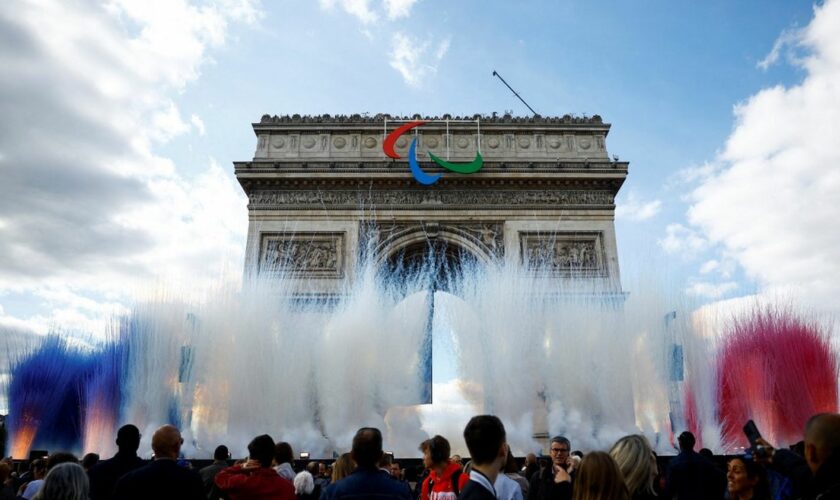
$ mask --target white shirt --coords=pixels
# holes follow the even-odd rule
[[[500,473],[497,478],[494,484],[498,500],[523,500],[522,489],[518,483],[504,474],[505,473]]]

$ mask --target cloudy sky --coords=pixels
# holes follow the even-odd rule
[[[610,153],[630,162],[630,175],[618,200],[616,216],[622,270],[656,265],[679,289],[704,303],[760,294],[792,293],[811,308],[833,310],[840,287],[840,237],[835,212],[840,196],[840,149],[836,148],[840,104],[840,0],[813,3],[782,0],[620,2],[559,1],[321,0],[263,2],[256,0],[115,0],[103,3],[69,0],[0,1],[0,277],[0,326],[18,331],[98,330],[109,315],[124,310],[150,283],[195,290],[240,277],[247,226],[246,200],[232,174],[232,161],[250,159],[256,143],[250,125],[263,114],[453,113],[529,112],[491,73],[496,69],[541,115],[600,114],[613,125],[607,144]]]

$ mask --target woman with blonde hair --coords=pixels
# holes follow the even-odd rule
[[[573,500],[631,500],[620,469],[613,458],[606,452],[595,451],[587,454],[581,461],[573,487]]]
[[[337,459],[333,465],[332,480],[332,484],[350,475],[355,469],[355,465],[349,453],[344,453]]]
[[[655,499],[654,481],[658,473],[658,469],[652,449],[647,439],[641,435],[629,435],[620,439],[614,444],[609,453],[617,464],[623,476],[629,492],[633,500],[648,500]]]

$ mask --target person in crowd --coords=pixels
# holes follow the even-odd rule
[[[331,483],[334,483],[352,474],[356,466],[352,458],[350,453],[345,453],[340,455],[333,465],[333,470],[331,478]]]
[[[615,460],[621,472],[628,490],[633,500],[653,500],[657,497],[654,485],[654,481],[658,474],[658,468],[652,448],[646,438],[641,435],[629,435],[618,440],[609,451],[610,456]]]
[[[351,454],[352,459],[356,464],[356,470],[350,475],[340,480],[334,482],[322,493],[321,500],[334,500],[357,498],[368,498],[402,500],[409,500],[411,496],[409,489],[405,484],[393,480],[388,474],[378,469],[378,464],[383,453],[382,446],[382,435],[379,429],[369,427],[359,429],[353,439]]]
[[[229,449],[224,445],[219,445],[214,451],[214,459],[213,463],[199,470],[199,474],[202,480],[205,492],[208,500],[218,500],[220,497],[220,492],[218,488],[215,484],[215,476],[222,470],[229,466],[228,460],[230,457]]]
[[[300,471],[295,477],[294,481],[293,481],[295,493],[297,500],[318,500],[320,497],[320,491],[316,491],[316,486],[312,474],[308,471]]]
[[[823,413],[811,417],[805,427],[803,457],[789,450],[780,449],[776,450],[770,443],[760,438],[757,442],[764,447],[764,459],[780,472],[790,479],[793,484],[794,497],[806,499],[840,499],[840,414],[832,413]]]
[[[526,456],[525,463],[523,467],[522,472],[526,480],[530,481],[535,473],[539,472],[540,468],[537,462],[537,456],[533,453],[528,453]]]
[[[450,462],[458,464],[459,466],[463,466],[462,458],[459,454],[455,454],[450,458]]]
[[[518,467],[512,454],[508,446],[508,451],[506,459],[493,485],[496,491],[497,498],[501,500],[524,500],[523,485],[518,481],[520,480],[524,483],[524,487],[527,488],[529,484],[517,472]]]
[[[769,485],[766,472],[761,465],[750,459],[737,457],[730,460],[727,464],[727,493],[725,498],[729,500],[770,500],[770,496]]]
[[[676,497],[682,500],[703,500],[713,498],[722,498],[726,488],[726,476],[712,462],[693,450],[696,442],[694,435],[687,431],[678,435],[679,454],[671,460],[666,478],[665,496],[669,498]]]
[[[221,492],[232,500],[295,500],[295,489],[292,482],[279,475],[272,465],[277,449],[272,438],[267,435],[261,435],[254,438],[248,445],[249,457],[245,464],[225,468],[216,475],[215,482]]]
[[[396,480],[402,480],[403,478],[403,474],[399,462],[392,462],[390,468],[390,472],[392,477]]]
[[[0,500],[14,500],[16,496],[14,488],[11,486],[12,472],[12,466],[4,461],[0,462]]]
[[[274,455],[274,463],[277,474],[286,479],[291,483],[293,482],[296,474],[292,465],[294,458],[293,450],[290,444],[286,442],[280,442],[276,444]]]
[[[137,454],[141,436],[139,430],[136,426],[130,424],[122,426],[118,431],[116,438],[117,452],[112,458],[101,461],[88,471],[90,486],[90,500],[106,500],[111,499],[118,479],[127,473],[142,467],[145,463]]]
[[[471,457],[471,469],[469,473],[469,479],[458,498],[464,500],[481,500],[498,498],[494,485],[501,471],[507,460],[508,450],[504,425],[498,417],[491,415],[479,415],[471,418],[464,430],[463,435]]]
[[[93,453],[87,453],[82,459],[81,464],[85,471],[87,472],[99,462],[100,458],[99,454]]]
[[[619,466],[608,452],[594,451],[586,455],[581,462],[579,468],[574,486],[572,500],[629,500],[630,496]]]
[[[436,434],[433,438],[423,441],[419,448],[423,455],[423,465],[431,471],[421,485],[420,500],[455,500],[469,479],[467,475],[462,473],[461,465],[450,460],[450,445],[447,439]]]
[[[552,462],[538,472],[534,474],[529,485],[528,500],[545,500],[556,498],[556,493],[561,493],[557,486],[566,481],[565,476],[569,477],[569,487],[578,462],[570,457],[571,448],[569,440],[563,436],[556,436],[551,439],[549,450]],[[562,486],[563,493],[566,487]],[[555,494],[547,494],[553,491]]]
[[[313,474],[316,486],[322,492],[331,482],[331,474],[327,466],[324,462],[317,462],[317,474]]]
[[[527,498],[529,483],[519,471],[516,460],[512,452],[508,449],[508,457],[502,471],[506,477],[516,482],[520,489],[521,493],[520,498]]]
[[[56,465],[50,469],[45,478],[42,486],[38,493],[33,497],[33,500],[88,500],[89,496],[89,481],[88,476],[83,467],[76,462],[70,461],[65,461]]]
[[[156,430],[152,438],[152,448],[155,458],[149,463],[126,474],[117,481],[113,498],[121,500],[143,500],[153,498],[157,500],[198,500],[206,498],[202,482],[198,473],[190,469],[179,466],[177,462],[183,441],[180,431],[172,425],[164,425]]]
[[[19,496],[27,500],[31,499],[43,485],[44,479],[47,473],[47,459],[35,459],[30,465],[30,475],[31,479],[20,487]]]

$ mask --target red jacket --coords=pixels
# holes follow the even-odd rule
[[[222,470],[215,476],[215,482],[221,491],[227,494],[230,500],[296,500],[295,489],[291,482],[279,476],[273,468],[244,469],[237,465]]]
[[[439,476],[436,471],[432,470],[427,478],[423,481],[420,500],[456,500],[458,493],[460,493],[469,480],[469,474],[461,472],[457,480],[458,485],[457,492],[453,489],[453,475],[462,470],[458,464],[450,462],[444,469],[442,474]]]

